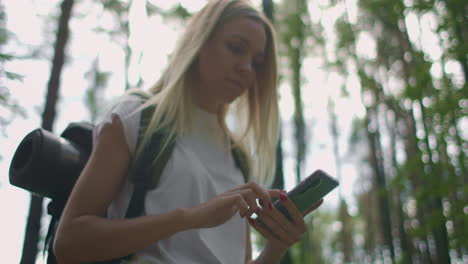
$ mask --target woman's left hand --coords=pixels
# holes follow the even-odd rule
[[[301,213],[287,195],[284,193],[280,195],[280,200],[288,211],[291,217],[291,221],[278,210],[275,207],[271,208],[266,206],[256,212],[259,219],[261,219],[264,225],[261,224],[256,220],[249,218],[250,225],[254,228],[263,236],[268,240],[268,247],[272,248],[277,253],[283,253],[291,246],[300,240],[302,236],[307,230],[307,226],[304,220],[304,216],[314,210],[322,204],[323,199],[320,200],[303,213]]]

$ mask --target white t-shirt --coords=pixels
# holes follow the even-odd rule
[[[243,177],[240,171],[236,166],[230,151],[223,147],[222,142],[226,139],[218,125],[216,115],[204,111],[200,109],[196,109],[193,114],[193,128],[188,135],[178,137],[172,154],[161,176],[159,184],[154,190],[150,190],[146,195],[145,210],[148,215],[155,215],[167,212],[179,208],[188,208],[207,201],[224,192],[243,184]],[[136,257],[127,263],[188,264],[192,263],[207,264],[239,264],[245,262],[246,234],[246,222],[237,214],[224,224],[214,228],[194,229],[177,233],[167,239],[155,243],[141,251],[136,253]],[[104,122],[110,122],[112,114],[117,114],[122,121],[125,137],[131,152],[135,151],[141,113],[133,111],[141,104],[141,99],[136,96],[126,96],[97,124],[94,133],[94,141]],[[132,192],[132,184],[127,180],[108,209],[108,217],[113,218],[124,218]]]

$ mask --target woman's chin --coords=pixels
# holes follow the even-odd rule
[[[236,92],[234,92],[230,94],[226,95],[226,102],[229,104],[233,102],[240,97],[243,93],[239,93],[237,90]]]

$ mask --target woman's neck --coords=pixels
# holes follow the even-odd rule
[[[194,88],[192,94],[193,102],[195,106],[205,111],[210,113],[217,114],[219,110],[219,105],[213,102],[213,100],[210,96],[203,93],[198,89]]]
[[[195,73],[192,72],[190,79],[190,86],[189,88],[192,100],[195,105],[204,111],[216,114],[220,111],[220,104],[216,102],[215,98],[213,96],[206,92],[206,89],[204,89],[203,84]]]

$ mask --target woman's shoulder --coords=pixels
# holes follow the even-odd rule
[[[139,117],[139,113],[141,109],[138,108],[147,100],[151,97],[150,94],[140,89],[133,89],[128,91],[116,99],[111,105],[110,110],[105,116],[109,117],[111,115],[117,114],[122,119],[126,119],[136,115],[136,117]]]
[[[129,149],[133,153],[136,146],[137,138],[140,122],[141,112],[139,108],[146,99],[140,95],[127,92],[116,99],[114,101],[111,105],[109,110],[105,111],[99,120],[96,122],[95,137],[98,135],[101,129],[105,124],[110,123],[112,119],[117,115],[122,125],[123,130]]]

